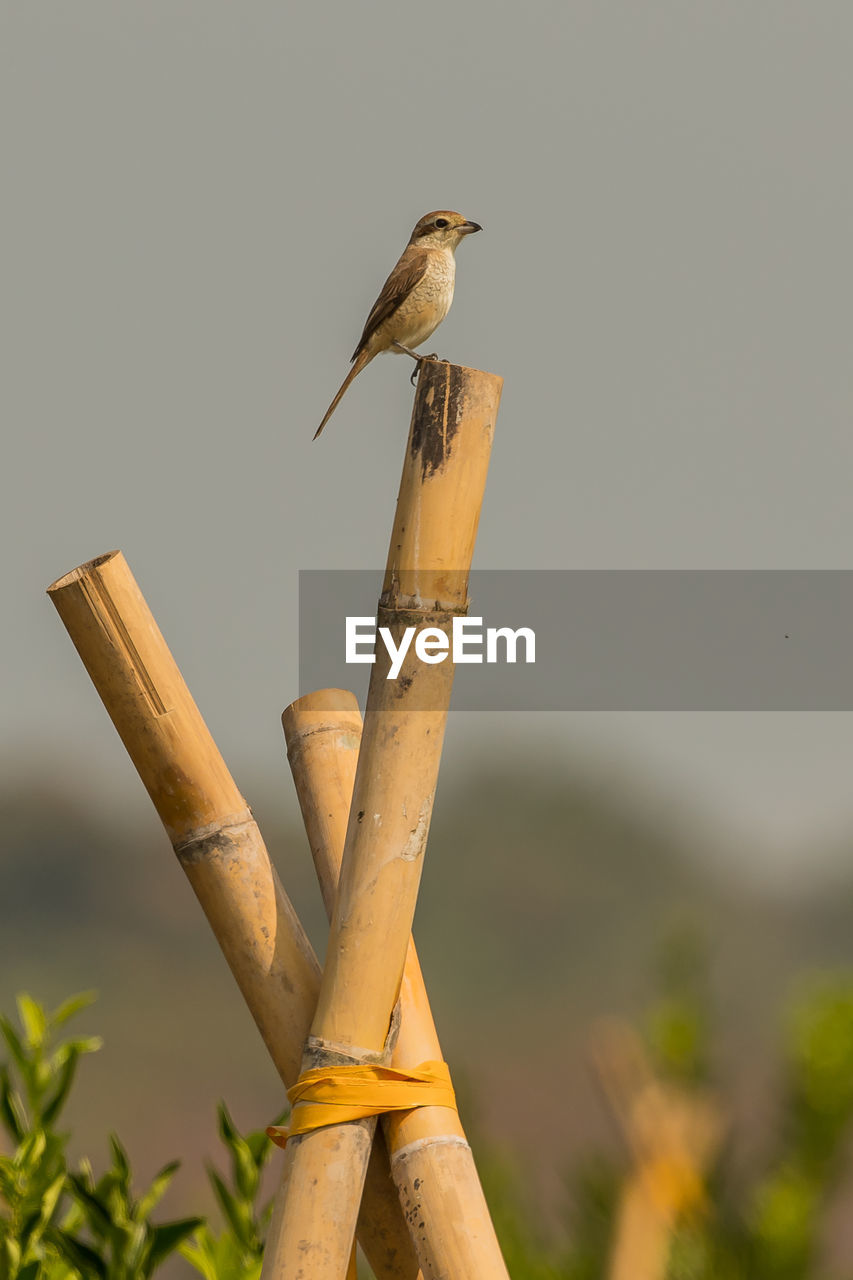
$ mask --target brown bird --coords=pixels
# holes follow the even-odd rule
[[[412,349],[430,336],[448,313],[454,294],[456,248],[466,235],[480,231],[481,226],[452,211],[440,210],[425,215],[416,224],[406,248],[385,283],[368,317],[360,340],[351,359],[353,365],[333,400],[313,438],[319,436],[348,387],[360,371],[379,353],[388,350],[409,355],[418,362],[425,358]]]

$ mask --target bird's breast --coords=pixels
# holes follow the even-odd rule
[[[447,314],[453,299],[455,276],[455,260],[452,253],[441,251],[430,254],[430,261],[422,278],[392,316],[392,339],[414,348],[430,336]]]

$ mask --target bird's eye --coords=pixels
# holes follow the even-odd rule
[[[442,229],[448,227],[449,223],[447,219],[443,218],[437,218],[435,221],[435,226]]]

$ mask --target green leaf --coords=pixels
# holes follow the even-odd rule
[[[113,1167],[117,1173],[120,1184],[129,1190],[131,1183],[132,1176],[129,1156],[115,1133],[111,1133],[109,1139],[113,1157]]]
[[[25,1217],[21,1223],[18,1232],[18,1239],[24,1253],[26,1254],[30,1245],[30,1241],[39,1223],[40,1215],[40,1210],[37,1208]]]
[[[64,1069],[69,1058],[75,1059],[85,1053],[97,1052],[103,1045],[103,1041],[100,1036],[71,1039],[60,1044],[49,1060],[48,1067],[51,1075],[56,1075]]]
[[[50,1097],[44,1104],[42,1110],[42,1122],[47,1126],[51,1126],[57,1119],[69,1094],[75,1076],[78,1060],[78,1055],[70,1053],[57,1074],[57,1082]]]
[[[67,1140],[67,1135],[59,1134],[51,1130],[45,1130],[45,1147],[41,1162],[51,1170],[57,1170],[65,1167],[64,1151]]]
[[[11,1276],[16,1276],[20,1265],[21,1255],[20,1244],[9,1235],[5,1235],[2,1240],[4,1255],[2,1260],[3,1268],[3,1272]]]
[[[258,1190],[259,1180],[259,1164],[247,1139],[240,1134],[232,1120],[224,1102],[220,1102],[218,1109],[219,1130],[222,1141],[228,1147],[231,1158],[233,1179],[240,1196],[248,1202],[253,1202]],[[265,1144],[269,1146],[269,1140],[264,1136]]]
[[[61,1047],[65,1052],[79,1056],[99,1051],[103,1046],[104,1042],[102,1037],[98,1036],[91,1036],[89,1037],[78,1037],[68,1041]]]
[[[249,1146],[242,1138],[238,1138],[231,1150],[233,1174],[236,1187],[243,1199],[252,1202],[258,1190],[259,1178],[259,1172],[251,1154]]]
[[[111,1168],[98,1180],[93,1193],[109,1218],[110,1226],[103,1233],[114,1242],[115,1249],[125,1248],[124,1237],[131,1221],[130,1213],[131,1207],[127,1188],[122,1185],[119,1174]]]
[[[27,1128],[27,1119],[23,1103],[18,1093],[12,1087],[7,1066],[3,1064],[0,1068],[0,1120],[17,1145],[22,1141]]]
[[[18,1273],[17,1280],[35,1280],[39,1273],[40,1263],[37,1259],[23,1266]]]
[[[41,1099],[51,1080],[51,1071],[49,1065],[39,1057],[31,1066],[30,1098],[31,1104],[40,1116],[41,1110]]]
[[[94,1003],[97,998],[97,991],[89,990],[77,994],[68,998],[55,1010],[47,1017],[51,1026],[56,1028],[62,1025],[78,1012]]]
[[[24,1048],[23,1043],[9,1020],[4,1016],[0,1015],[0,1032],[15,1062],[25,1079],[29,1079],[31,1067],[30,1059]]]
[[[78,1202],[71,1200],[67,1206],[62,1216],[61,1227],[65,1232],[72,1232],[83,1226],[85,1220],[85,1216],[81,1207]]]
[[[243,1244],[251,1247],[254,1242],[254,1228],[251,1211],[231,1193],[216,1170],[208,1166],[208,1175],[215,1194],[225,1217],[236,1237]]]
[[[109,1268],[101,1256],[90,1246],[78,1238],[63,1230],[57,1230],[51,1233],[51,1241],[62,1256],[86,1278],[97,1277],[101,1280],[107,1280]]]
[[[11,1160],[6,1157],[0,1156],[0,1196],[9,1203],[15,1193],[16,1181],[15,1172]]]
[[[47,1029],[47,1017],[44,1009],[26,993],[22,992],[17,996],[16,1000],[20,1022],[24,1030],[28,1047],[38,1049],[43,1045]]]
[[[258,1131],[246,1135],[245,1140],[257,1169],[261,1170],[266,1162],[267,1156],[274,1146],[264,1131]],[[283,1122],[280,1119],[272,1122],[277,1125]]]
[[[47,1225],[52,1217],[66,1181],[66,1174],[64,1169],[46,1189],[42,1196],[40,1216],[42,1230]]]
[[[123,1234],[125,1242],[121,1254],[125,1267],[130,1276],[150,1275],[150,1267],[142,1264],[147,1252],[149,1233],[146,1224],[139,1222],[131,1222],[124,1230]]]
[[[184,1241],[177,1250],[182,1257],[208,1280],[220,1280],[219,1272],[211,1249],[209,1229],[206,1226],[199,1228],[192,1243]]]
[[[140,1197],[137,1207],[137,1214],[140,1219],[146,1219],[160,1201],[175,1173],[180,1166],[180,1160],[175,1160],[164,1166],[154,1178],[146,1192]]]
[[[195,1230],[203,1225],[204,1219],[196,1217],[169,1222],[153,1227],[152,1232],[152,1242],[148,1255],[148,1261],[149,1273],[158,1267],[166,1257],[177,1249]]]
[[[71,1192],[78,1201],[95,1230],[101,1235],[109,1236],[113,1226],[113,1218],[97,1194],[87,1186],[84,1178],[77,1174],[72,1173],[68,1176]]]
[[[13,1157],[13,1162],[17,1168],[35,1167],[39,1162],[44,1154],[47,1143],[47,1135],[40,1129],[27,1133]]]
[[[223,1100],[217,1106],[218,1125],[221,1139],[226,1145],[231,1146],[239,1140],[240,1136],[231,1118],[226,1105]]]
[[[245,1140],[252,1154],[256,1167],[260,1170],[264,1167],[275,1148],[266,1133],[265,1129],[248,1133]],[[285,1107],[281,1113],[269,1123],[273,1126],[280,1126],[286,1122],[290,1114],[290,1107]]]

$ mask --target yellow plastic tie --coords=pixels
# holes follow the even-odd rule
[[[427,1061],[412,1069],[399,1069],[387,1066],[354,1064],[324,1066],[305,1071],[287,1092],[293,1110],[290,1127],[271,1126],[265,1131],[275,1144],[284,1147],[289,1136],[296,1136],[324,1126],[351,1121],[392,1111],[406,1111],[422,1106],[441,1106],[456,1109],[456,1100],[447,1064],[442,1061]]]
[[[700,1210],[704,1206],[706,1197],[702,1178],[687,1159],[670,1156],[661,1156],[650,1161],[641,1168],[641,1176],[655,1206],[663,1215],[676,1217]]]

